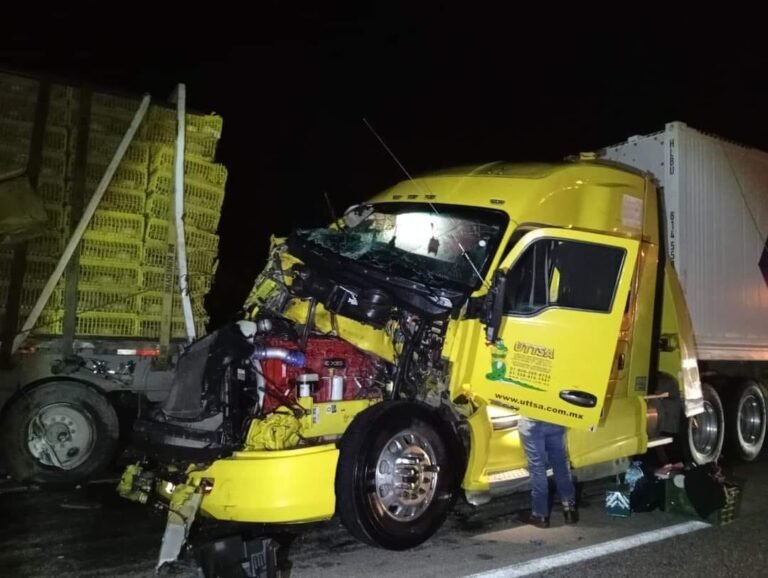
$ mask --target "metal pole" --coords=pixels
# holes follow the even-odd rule
[[[180,83],[177,90],[177,138],[175,155],[174,202],[174,218],[176,225],[178,267],[179,275],[179,289],[181,293],[181,301],[187,336],[190,342],[196,338],[196,332],[189,293],[187,259],[184,224],[184,170],[186,115],[186,89],[184,84]]]
[[[88,149],[89,145],[92,92],[90,88],[82,88],[79,93],[79,110],[77,128],[77,139],[73,167],[72,183],[73,183],[70,199],[70,230],[74,230],[82,216],[86,198],[86,174]],[[79,244],[74,252],[65,272],[64,313],[62,332],[62,355],[67,356],[73,354],[73,346],[77,323],[78,291],[80,263],[80,249]]]

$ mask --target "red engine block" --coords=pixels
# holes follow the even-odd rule
[[[297,377],[302,374],[313,373],[318,375],[319,379],[312,396],[315,402],[331,401],[331,376],[338,375],[344,377],[344,399],[354,399],[359,391],[358,380],[361,386],[370,386],[375,375],[377,362],[375,358],[357,349],[347,342],[335,337],[309,337],[305,348],[306,364],[303,368],[291,367],[278,360],[263,360],[261,363],[268,390],[275,390],[284,396],[294,399],[297,395]],[[290,349],[298,349],[298,344],[292,341],[275,338],[268,338],[265,344],[270,347],[280,347]],[[264,400],[264,413],[270,412],[282,403],[273,396],[267,395]]]

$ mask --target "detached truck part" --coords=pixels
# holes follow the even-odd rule
[[[205,329],[206,315],[201,301],[211,284],[218,240],[215,236],[227,170],[212,161],[221,129],[221,118],[186,113],[183,84],[179,89],[176,108],[149,105],[149,98],[126,97],[20,75],[0,73],[0,173],[15,177],[0,183],[1,239],[0,250],[0,465],[19,480],[38,482],[76,482],[92,478],[114,460],[118,444],[118,405],[135,412],[142,402],[163,400],[172,381],[169,367],[183,343]],[[44,206],[42,231],[37,213],[27,217],[18,208]],[[18,203],[20,193],[31,199]]]
[[[256,282],[247,307],[248,318],[195,342],[182,354],[169,398],[135,423],[136,442],[147,458],[126,469],[118,491],[132,500],[169,500],[169,518],[159,563],[174,560],[196,514],[238,522],[299,523],[339,517],[355,538],[394,550],[412,548],[437,531],[460,494],[473,505],[528,488],[529,478],[517,428],[520,414],[568,426],[568,450],[575,477],[583,481],[623,473],[633,457],[658,448],[699,464],[718,459],[725,425],[736,431],[740,457],[753,459],[764,439],[765,415],[757,344],[768,345],[763,322],[741,326],[756,347],[741,343],[739,351],[756,355],[747,373],[725,372],[705,359],[705,385],[701,384],[694,332],[703,330],[699,316],[691,325],[685,293],[668,253],[664,210],[675,210],[661,175],[602,159],[591,153],[563,164],[489,164],[447,170],[404,181],[353,208],[329,228],[296,231],[284,239],[274,239],[267,266]],[[768,314],[768,294],[759,268],[765,237],[746,231],[753,244],[737,243],[744,258],[731,265],[743,273],[721,281],[737,295],[730,303],[734,324]],[[766,155],[750,151],[749,193],[720,201],[741,216],[747,198],[766,206]],[[707,221],[680,210],[678,234],[718,237],[729,225],[718,220],[728,212],[706,205]],[[677,159],[680,200],[710,176]],[[734,415],[724,418],[716,388],[733,392]],[[675,237],[676,267],[693,256]],[[699,274],[720,263],[715,257],[697,262]],[[619,155],[620,146],[602,154]],[[729,240],[719,237],[723,252]]]

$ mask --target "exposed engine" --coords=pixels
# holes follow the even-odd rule
[[[381,397],[388,378],[388,370],[385,363],[357,349],[347,342],[335,337],[309,336],[303,351],[305,358],[302,365],[288,363],[274,356],[256,363],[261,365],[261,376],[257,365],[254,371],[263,378],[265,391],[260,407],[260,415],[265,415],[288,403],[295,404],[302,393],[307,393],[316,402],[336,401],[362,398]],[[297,351],[298,345],[297,341],[271,336],[263,340],[264,347]]]
[[[172,389],[167,399],[147,416],[136,423],[134,429],[136,444],[149,455],[165,459],[203,461],[219,458],[241,448],[253,420],[262,420],[276,412],[287,412],[298,418],[307,413],[307,401],[317,404],[335,401],[417,398],[437,405],[447,387],[442,378],[445,372],[441,352],[444,335],[444,321],[429,322],[403,311],[398,318],[390,321],[385,328],[397,353],[397,363],[393,364],[361,350],[343,339],[330,335],[310,334],[303,339],[294,324],[284,319],[262,319],[257,322],[243,321],[225,327],[191,345],[179,360]]]

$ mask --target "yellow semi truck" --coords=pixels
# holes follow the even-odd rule
[[[768,292],[761,270],[768,191],[768,155],[732,145],[673,122],[663,131],[557,164],[494,163],[456,168],[408,179],[350,209],[327,228],[295,231],[286,238],[273,238],[268,263],[255,285],[243,320],[193,343],[180,358],[169,398],[135,425],[136,442],[147,457],[126,469],[118,490],[131,500],[170,500],[169,519],[159,563],[174,560],[196,514],[237,522],[300,523],[329,519],[336,514],[358,540],[394,550],[412,548],[436,532],[459,496],[475,505],[528,487],[526,461],[516,426],[520,414],[568,426],[568,452],[576,479],[584,481],[625,472],[632,458],[658,448],[674,458],[702,464],[718,459],[726,436],[732,455],[751,460],[759,453],[765,436],[766,406],[759,373],[768,350]],[[741,292],[738,319],[749,320],[754,331],[742,344],[731,329],[716,351],[717,334],[706,333],[709,356],[700,364],[695,343],[709,319],[688,316],[691,285],[724,259],[731,260],[729,286]],[[716,315],[719,293],[709,285],[698,289],[695,313]],[[738,239],[722,236],[737,218],[744,229]],[[712,240],[720,253],[706,255],[697,235]],[[693,216],[698,207],[711,219],[704,232]]]

